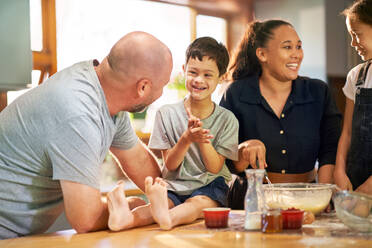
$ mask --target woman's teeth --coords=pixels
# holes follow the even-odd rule
[[[285,65],[289,68],[293,69],[297,69],[298,65],[297,63],[292,63]]]

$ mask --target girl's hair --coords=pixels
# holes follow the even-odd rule
[[[256,49],[261,47],[265,47],[268,41],[273,38],[273,31],[277,28],[283,25],[293,26],[289,23],[282,20],[268,20],[263,22],[255,21],[251,22],[248,26],[242,39],[239,45],[237,50],[232,58],[228,73],[229,80],[233,81],[253,75],[261,75],[262,69],[258,59],[256,55]]]
[[[356,0],[352,5],[347,8],[342,12],[341,13],[345,16],[353,19],[354,18],[364,23],[372,26],[372,0]]]

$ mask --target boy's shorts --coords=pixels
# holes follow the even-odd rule
[[[179,195],[174,192],[175,191],[169,191],[168,189],[168,198],[174,203],[174,207],[184,202],[188,199],[195,196],[199,195],[203,195],[206,196],[215,201],[218,202],[219,206],[223,207],[227,206],[227,197],[229,188],[227,184],[225,183],[225,179],[222,177],[217,177],[217,178],[207,185],[193,191],[191,195]]]

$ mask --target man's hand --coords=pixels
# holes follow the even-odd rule
[[[261,169],[263,169],[267,167],[265,156],[266,156],[266,149],[264,143],[259,140],[251,139],[253,140],[248,140],[240,144],[239,143],[239,148],[240,158],[246,161],[248,161],[251,166],[256,169],[258,167]],[[257,164],[258,161],[258,165]]]
[[[152,176],[153,178],[160,177],[161,175],[160,167],[154,155],[150,151],[142,142],[138,142],[135,146],[127,150],[122,150],[111,146],[110,150],[119,161],[120,164],[126,175],[143,191],[145,186],[144,181],[147,176]]]

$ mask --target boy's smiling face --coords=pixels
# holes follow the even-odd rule
[[[220,80],[218,67],[215,61],[206,56],[204,56],[201,61],[197,58],[190,58],[186,65],[186,69],[183,65],[186,81],[185,80],[186,88],[190,94],[190,97],[194,100],[211,100],[211,96]]]

